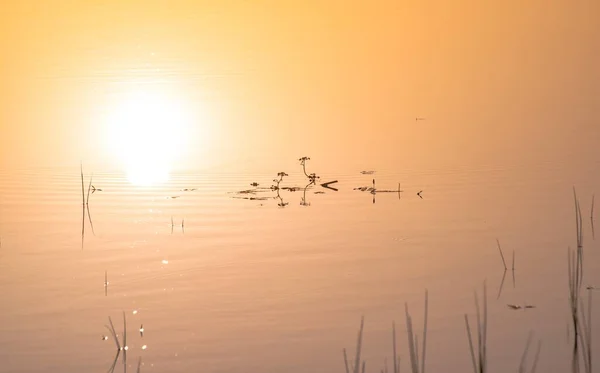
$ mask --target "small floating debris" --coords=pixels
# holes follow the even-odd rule
[[[244,190],[236,192],[236,193],[241,194],[256,194],[256,190],[252,189],[248,190]]]
[[[140,335],[142,337],[143,337],[144,329],[143,325],[142,323],[139,329]]]
[[[181,189],[181,191],[186,191],[184,192],[193,191],[197,190],[197,188],[183,188],[185,189]]]
[[[103,341],[108,340],[108,336],[104,335],[103,334],[102,339]]]
[[[166,197],[166,199],[175,199],[181,197],[179,196],[170,196]]]
[[[321,184],[322,187],[327,187],[325,188],[329,187],[330,184],[333,184],[338,182],[338,180],[335,180],[331,181],[324,183]]]
[[[234,198],[238,199],[255,200],[267,200],[270,198],[266,197],[231,197]]]
[[[369,170],[365,171],[361,171],[360,173],[364,175],[371,175],[375,173],[376,172],[372,170]]]
[[[315,191],[314,194],[325,194],[325,192],[323,191]]]
[[[162,260],[162,264],[167,264],[170,262],[167,260]]]
[[[147,345],[143,345],[141,348],[143,349],[141,350],[146,350],[147,349]]]
[[[422,199],[423,198],[421,194],[423,191],[422,190],[418,192],[417,195]]]
[[[507,304],[507,307],[513,310],[524,309],[529,309],[536,308],[536,306],[532,305],[523,305],[525,306],[511,304]]]
[[[103,190],[99,188],[96,188],[96,187],[92,185],[91,187],[92,193],[92,195],[95,191],[99,191],[99,192]]]
[[[416,117],[415,120],[418,121],[422,121],[426,119],[427,118],[421,117]]]
[[[282,187],[279,189],[283,190],[287,190],[291,192],[294,192],[302,190],[302,188],[298,187]]]
[[[362,186],[364,187],[357,187],[352,190],[364,191],[367,191],[371,193],[371,194],[375,194],[377,191],[375,187],[375,181],[373,178],[372,183],[372,187]]]
[[[255,182],[251,183],[250,185],[254,187],[258,187],[259,185],[259,183]]]

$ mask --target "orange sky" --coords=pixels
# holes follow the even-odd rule
[[[327,161],[392,166],[400,162],[412,167],[482,165],[503,161],[537,161],[568,157],[596,157],[600,130],[600,2],[595,0],[565,1],[345,1],[56,1],[10,1],[0,14],[0,98],[0,167],[58,164],[115,161],[105,140],[112,101],[136,82],[183,97],[188,110],[196,119],[188,147],[182,150],[182,157],[212,156],[203,164],[275,157],[293,159],[305,155]],[[415,116],[425,116],[427,121],[415,123]]]

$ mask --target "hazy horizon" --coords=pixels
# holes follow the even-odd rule
[[[600,69],[600,25],[595,21],[600,5],[592,0],[576,2],[502,2],[493,6],[474,1],[444,2],[380,1],[362,5],[339,2],[307,2],[300,4],[264,1],[134,2],[73,3],[57,1],[8,3],[2,15],[1,47],[9,58],[3,58],[0,149],[3,168],[37,165],[76,165],[80,162],[123,168],[123,156],[115,154],[114,145],[125,137],[113,118],[124,96],[152,92],[155,100],[167,100],[166,109],[187,119],[174,140],[187,140],[180,147],[155,146],[155,151],[173,158],[169,168],[207,167],[250,160],[269,162],[269,158],[294,159],[306,155],[335,164],[374,164],[411,169],[452,167],[473,168],[509,163],[568,162],[574,166],[593,160],[600,135]],[[167,115],[158,130],[165,134],[178,121]]]
[[[489,313],[489,371],[510,371],[518,367],[529,331],[535,332],[529,360],[539,338],[543,343],[538,372],[564,373],[571,362],[567,247],[577,247],[573,187],[581,201],[585,253],[584,287],[600,288],[600,258],[594,228],[594,195],[600,195],[600,1],[361,1],[86,1],[7,1],[0,13],[0,274],[0,373],[107,371],[117,351],[104,326],[110,316],[120,334],[123,311],[127,316],[129,362],[116,368],[134,371],[139,357],[142,372],[242,372],[343,372],[342,348],[353,358],[360,317],[365,316],[364,356],[368,371],[379,371],[391,354],[391,324],[395,319],[402,372],[408,369],[407,331],[404,322],[405,301],[413,314],[416,332],[421,333],[424,289],[430,292],[427,371],[467,372],[471,365],[463,314],[474,315],[473,292],[487,282]],[[495,240],[499,239],[508,262],[515,255],[516,269],[505,271]],[[591,335],[600,332],[595,312]],[[298,158],[309,157],[305,174]],[[536,305],[525,310],[506,306]],[[90,184],[90,199],[81,202]],[[335,180],[334,189],[320,185]],[[318,183],[306,174],[319,174]]]

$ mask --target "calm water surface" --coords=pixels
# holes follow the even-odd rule
[[[361,315],[365,315],[364,356],[369,372],[379,371],[391,356],[391,323],[396,322],[403,371],[409,369],[404,307],[407,302],[418,331],[422,331],[424,291],[429,290],[428,372],[463,372],[471,369],[463,314],[474,315],[473,291],[481,294],[486,280],[489,311],[488,349],[490,371],[516,371],[530,330],[543,343],[538,372],[566,372],[569,366],[566,247],[576,245],[572,188],[576,185],[583,212],[586,255],[585,285],[600,285],[599,248],[590,230],[590,199],[600,180],[593,172],[575,173],[568,164],[543,164],[475,169],[405,171],[377,169],[371,177],[350,166],[343,170],[320,169],[314,159],[311,164],[325,181],[338,180],[335,191],[315,186],[304,191],[281,191],[284,208],[274,192],[259,193],[265,200],[236,199],[236,191],[248,189],[253,181],[269,187],[278,170],[250,173],[234,167],[217,172],[193,171],[172,174],[169,182],[148,187],[133,186],[122,173],[85,168],[86,184],[93,170],[95,186],[103,189],[90,196],[89,209],[93,230],[86,212],[82,244],[81,187],[77,163],[72,168],[4,170],[0,175],[0,346],[1,372],[105,372],[113,362],[116,350],[111,340],[102,341],[109,315],[120,335],[125,311],[128,335],[127,369],[134,371],[141,356],[141,372],[344,372],[342,348],[354,351]],[[283,181],[281,186],[303,186],[307,183],[298,164]],[[400,181],[402,193],[369,194],[352,188],[371,185],[373,176],[379,189],[396,189]],[[500,239],[509,268],[500,294],[503,269],[495,239]],[[535,309],[512,311],[506,304],[535,304]],[[510,268],[513,250],[515,254],[514,282]],[[110,282],[105,296],[104,282],[105,270]],[[121,356],[114,371],[124,370]],[[138,330],[142,323],[145,331],[142,338]],[[600,323],[593,323],[597,334]]]

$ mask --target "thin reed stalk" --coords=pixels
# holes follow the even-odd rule
[[[580,297],[583,280],[583,262],[584,258],[583,245],[583,232],[582,217],[580,204],[574,187],[573,191],[575,210],[575,220],[577,249],[573,250],[568,247],[568,275],[570,315],[573,328],[572,351],[572,360],[571,367],[572,373],[579,373],[581,368],[580,361],[580,354],[583,361],[583,367],[585,372],[592,373],[591,336],[591,291],[588,295],[588,311],[586,316],[584,302]]]
[[[82,196],[82,204],[85,205],[85,201],[84,184],[84,180],[82,167],[82,163],[80,163],[81,180]]]
[[[533,336],[533,332],[531,330],[528,335],[528,336],[525,348],[523,353],[521,359],[518,371],[520,373],[524,373],[525,371],[525,366],[531,340]]]
[[[361,319],[361,323],[359,331],[357,338],[357,344],[355,358],[354,369],[355,373],[359,373],[361,351],[362,349],[362,340],[364,324],[364,316],[362,316]]]
[[[474,293],[477,323],[477,351],[475,351],[469,320],[467,314],[464,315],[467,334],[468,338],[469,346],[474,373],[483,373],[487,371],[487,296],[486,283],[484,280],[483,291],[483,323],[481,317],[478,297],[476,292]]]
[[[361,359],[362,341],[364,325],[364,316],[361,317],[361,322],[358,334],[357,341],[356,352],[354,364],[352,364],[350,360],[348,360],[347,352],[345,348],[343,350],[343,354],[345,366],[346,373],[360,373],[361,365]],[[362,369],[365,370],[365,364],[363,361]]]
[[[93,174],[92,174],[90,178],[89,184],[88,186],[87,197],[85,201],[86,206],[89,202],[90,193],[92,184]]]
[[[395,322],[393,322],[392,325],[392,332],[393,352],[393,360],[394,368],[393,373],[399,373],[399,368],[397,360],[397,356],[396,337],[396,333]],[[386,370],[387,372],[387,368],[386,366]]]
[[[594,205],[595,195],[593,195],[592,198],[591,206],[590,219],[592,235],[592,239],[595,240],[595,236],[594,221]]]
[[[503,273],[502,279],[500,284],[497,296],[497,298],[498,300],[502,292],[503,286],[504,283],[507,270],[506,268]],[[514,275],[514,272],[513,273]]]
[[[496,239],[497,243],[497,245],[504,267],[505,271],[507,268],[504,256],[498,239]]]
[[[427,330],[428,306],[428,292],[426,289],[425,294],[424,325],[423,334],[423,343],[422,348],[421,363],[419,363],[419,357],[418,336],[414,333],[413,328],[412,318],[410,315],[407,304],[405,303],[406,322],[411,368],[412,373],[424,373],[425,365],[426,346],[427,336],[426,338]]]
[[[539,340],[536,352],[530,373],[535,373],[537,367],[537,363],[538,363],[541,350],[542,342],[543,341]]]
[[[426,290],[425,294],[424,315],[424,320],[423,339],[422,352],[421,369],[421,373],[425,373],[426,348],[427,334],[428,309],[428,291]]]
[[[513,250],[512,261],[512,271],[516,270],[515,269],[515,250]]]

